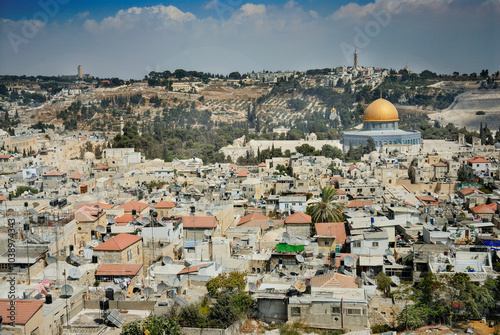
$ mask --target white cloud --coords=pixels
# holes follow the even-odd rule
[[[246,3],[248,4],[245,4],[240,8],[241,16],[243,16],[262,15],[266,13],[266,6],[261,4],[259,5],[252,4],[250,3]]]
[[[318,12],[314,11],[315,10],[310,10],[309,12],[310,16],[316,19],[320,17],[319,16]]]
[[[105,18],[100,22],[90,19],[85,21],[84,26],[86,30],[95,33],[112,30],[125,31],[133,29],[139,26],[148,26],[153,27],[158,24],[163,25],[173,22],[180,23],[196,20],[196,16],[189,12],[183,12],[176,7],[171,5],[170,6],[156,5],[158,6],[146,7],[134,7],[124,10],[118,11],[116,15]]]
[[[289,0],[284,6],[285,9],[292,8],[296,6],[297,6],[297,2],[293,0]]]
[[[383,11],[387,11],[393,14],[398,14],[403,11],[408,12],[414,11],[420,9],[432,10],[434,13],[440,11],[448,9],[450,4],[456,0],[376,0],[365,5],[360,5],[356,3],[352,2],[342,7],[332,14],[331,18],[338,20],[344,19],[349,20],[357,20],[374,13],[379,13]]]
[[[69,74],[80,63],[87,72],[100,77],[115,76],[126,78],[141,78],[152,69],[170,69],[181,68],[220,73],[235,71],[324,68],[329,66],[350,65],[353,59],[344,56],[341,47],[343,42],[358,48],[361,65],[400,68],[407,63],[414,72],[426,69],[441,73],[464,72],[477,72],[486,67],[492,72],[499,69],[500,46],[492,41],[498,40],[498,33],[493,27],[497,26],[500,0],[484,0],[479,6],[477,0],[402,0],[400,13],[392,15],[388,24],[381,26],[378,32],[370,34],[368,43],[360,48],[355,44],[357,29],[365,32],[369,22],[378,22],[373,14],[388,9],[389,3],[396,4],[395,0],[376,0],[363,6],[353,3],[343,6],[332,14],[303,8],[300,2],[290,1],[283,5],[259,4],[225,0],[205,0],[208,17],[201,18],[174,6],[134,7],[120,10],[111,16],[97,20],[92,13],[81,13],[82,19],[74,16],[72,22],[64,25],[48,24],[37,34],[18,45],[19,53],[14,53],[7,32],[13,32],[23,37],[21,29],[24,21],[0,20],[0,73],[39,74]]]
[[[89,11],[87,11],[79,13],[76,15],[77,19],[83,19],[89,16]]]
[[[218,0],[210,0],[204,7],[204,9],[210,10],[208,9],[214,9],[218,4]]]

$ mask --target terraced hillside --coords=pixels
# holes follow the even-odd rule
[[[500,90],[475,90],[466,92],[457,96],[454,102],[446,109],[439,113],[428,115],[433,120],[437,120],[443,125],[450,123],[454,123],[458,128],[465,127],[468,129],[478,130],[481,123],[487,124],[490,129],[498,129],[500,125]]]

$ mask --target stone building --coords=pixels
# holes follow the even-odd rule
[[[287,217],[284,222],[287,233],[292,234],[295,236],[309,237],[311,229],[311,223],[312,221],[310,216],[301,212],[297,212]]]
[[[421,145],[421,133],[417,131],[400,130],[398,126],[399,118],[398,112],[394,105],[385,99],[381,98],[371,103],[366,109],[364,116],[364,124],[362,130],[354,131],[348,131],[344,133],[343,144],[344,151],[348,151],[350,147],[357,147],[361,145],[366,146],[369,138],[374,140],[377,151],[384,152],[391,152],[395,150],[406,153],[409,152],[419,152]]]
[[[122,233],[110,239],[94,248],[94,256],[97,256],[98,262],[102,264],[106,263],[111,264],[143,264],[144,255],[143,254],[142,237],[130,234]]]

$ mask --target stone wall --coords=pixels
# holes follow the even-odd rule
[[[239,334],[239,330],[246,320],[242,320],[237,322],[225,329],[203,328],[181,327],[181,330],[184,335],[235,335]]]
[[[121,300],[123,301],[109,300],[109,309],[136,310],[153,310],[154,306],[156,305],[156,301],[129,301]],[[100,309],[99,300],[84,300],[84,309]]]
[[[299,236],[308,237],[310,236],[311,226],[308,224],[286,224],[286,232],[295,236]]]

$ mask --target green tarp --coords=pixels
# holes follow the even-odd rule
[[[281,252],[302,252],[304,249],[304,245],[294,245],[282,244],[278,244],[276,247],[276,251]]]

